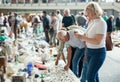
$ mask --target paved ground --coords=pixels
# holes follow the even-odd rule
[[[107,51],[107,54],[106,59],[102,67],[99,72],[100,80],[100,82],[120,82],[120,48],[116,47],[113,47],[115,48],[111,51]]]

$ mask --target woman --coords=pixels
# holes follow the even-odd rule
[[[114,16],[112,15],[111,14],[106,22],[107,22],[107,30],[106,43],[106,50],[108,51],[112,50],[113,46],[111,36],[112,31],[113,33],[113,24]]]
[[[87,64],[87,71],[86,76],[87,82],[99,82],[98,72],[104,62],[106,55],[105,41],[106,37],[107,27],[106,22],[102,19],[101,15],[102,17],[102,12],[103,12],[100,6],[95,2],[90,2],[86,7],[85,9],[86,13],[86,14],[89,18],[90,22],[89,21],[88,27],[86,31],[85,35],[82,35],[75,32],[75,35],[76,37],[81,39],[85,41],[86,43],[86,54],[87,60],[86,58]]]

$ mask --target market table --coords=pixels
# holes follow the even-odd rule
[[[60,58],[59,63],[56,67],[55,62],[56,56],[54,55],[57,55],[57,48],[55,47],[51,47],[53,48],[49,47],[49,45],[44,41],[46,40],[42,40],[38,38],[20,38],[19,40],[18,38],[17,44],[19,44],[13,51],[15,56],[18,58],[10,62],[8,62],[8,67],[7,72],[5,76],[5,82],[21,82],[23,81],[19,79],[24,79],[23,82],[79,82],[79,80],[73,73],[70,69],[67,71],[64,70],[64,66],[65,64],[63,60],[61,59]],[[32,62],[33,68],[32,66],[32,71],[31,76],[28,76],[28,73],[26,69],[27,69],[27,64],[30,62]],[[39,68],[35,67],[35,63],[38,63],[44,67],[46,68],[44,69],[37,69]],[[12,69],[13,74],[9,75],[8,73],[8,69],[9,71],[10,73],[10,71],[9,69]],[[16,81],[12,81],[14,77],[14,79],[18,80]],[[51,52],[52,49],[52,54]],[[43,63],[44,60],[44,65]],[[16,60],[18,61],[15,61]],[[15,78],[16,77],[18,78]]]
[[[48,62],[44,64],[44,65],[48,68],[44,70],[40,70],[35,67],[33,67],[32,74],[29,78],[28,75],[28,73],[26,72],[18,71],[23,68],[24,68],[24,64],[22,63],[9,63],[9,64],[13,69],[14,73],[15,72],[12,76],[11,78],[7,78],[5,82],[11,82],[13,76],[22,76],[26,81],[27,82],[79,82],[79,80],[73,73],[70,69],[67,71],[64,70],[64,65],[66,64],[62,61],[64,60],[60,60],[58,65],[56,66],[54,63],[53,59],[52,58],[51,62]],[[33,78],[35,77],[36,74],[37,76],[37,78]],[[40,81],[43,80],[45,81]],[[17,80],[16,82],[18,82]]]

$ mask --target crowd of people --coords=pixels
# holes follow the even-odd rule
[[[54,47],[59,46],[58,54],[55,63],[57,66],[60,56],[63,56],[63,58],[66,64],[64,68],[66,70],[68,70],[70,68],[77,77],[81,77],[81,82],[100,82],[99,79],[99,70],[104,63],[106,55],[106,45],[105,47],[106,33],[108,32],[112,33],[115,30],[120,30],[120,15],[116,18],[115,23],[116,28],[114,29],[114,25],[113,19],[114,21],[114,17],[113,15],[107,16],[107,13],[103,12],[102,8],[100,7],[98,3],[94,2],[89,2],[85,9],[85,13],[83,12],[78,12],[77,16],[70,13],[70,9],[65,9],[64,11],[64,15],[62,15],[60,10],[56,10],[55,12],[51,12],[49,15],[46,11],[41,12],[43,13],[31,15],[29,14],[19,14],[11,12],[7,15],[4,15],[1,11],[0,16],[0,34],[2,34],[2,27],[6,28],[8,30],[6,34],[6,36],[11,37],[9,38],[14,38],[13,41],[13,45],[16,46],[16,41],[20,34],[23,33],[28,34],[29,28],[30,28],[34,29],[32,31],[35,36],[39,36],[40,32],[42,32],[44,33],[46,42],[47,42],[52,46]],[[69,30],[68,27],[74,25],[79,27],[83,27],[86,30],[84,34],[79,34],[78,31],[74,30]],[[65,60],[63,52],[64,47],[68,48],[67,49],[67,61]]]

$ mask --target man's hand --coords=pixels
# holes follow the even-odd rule
[[[58,60],[56,60],[55,63],[55,65],[58,65]]]
[[[69,68],[70,64],[67,63],[64,67],[64,69],[66,72]]]

